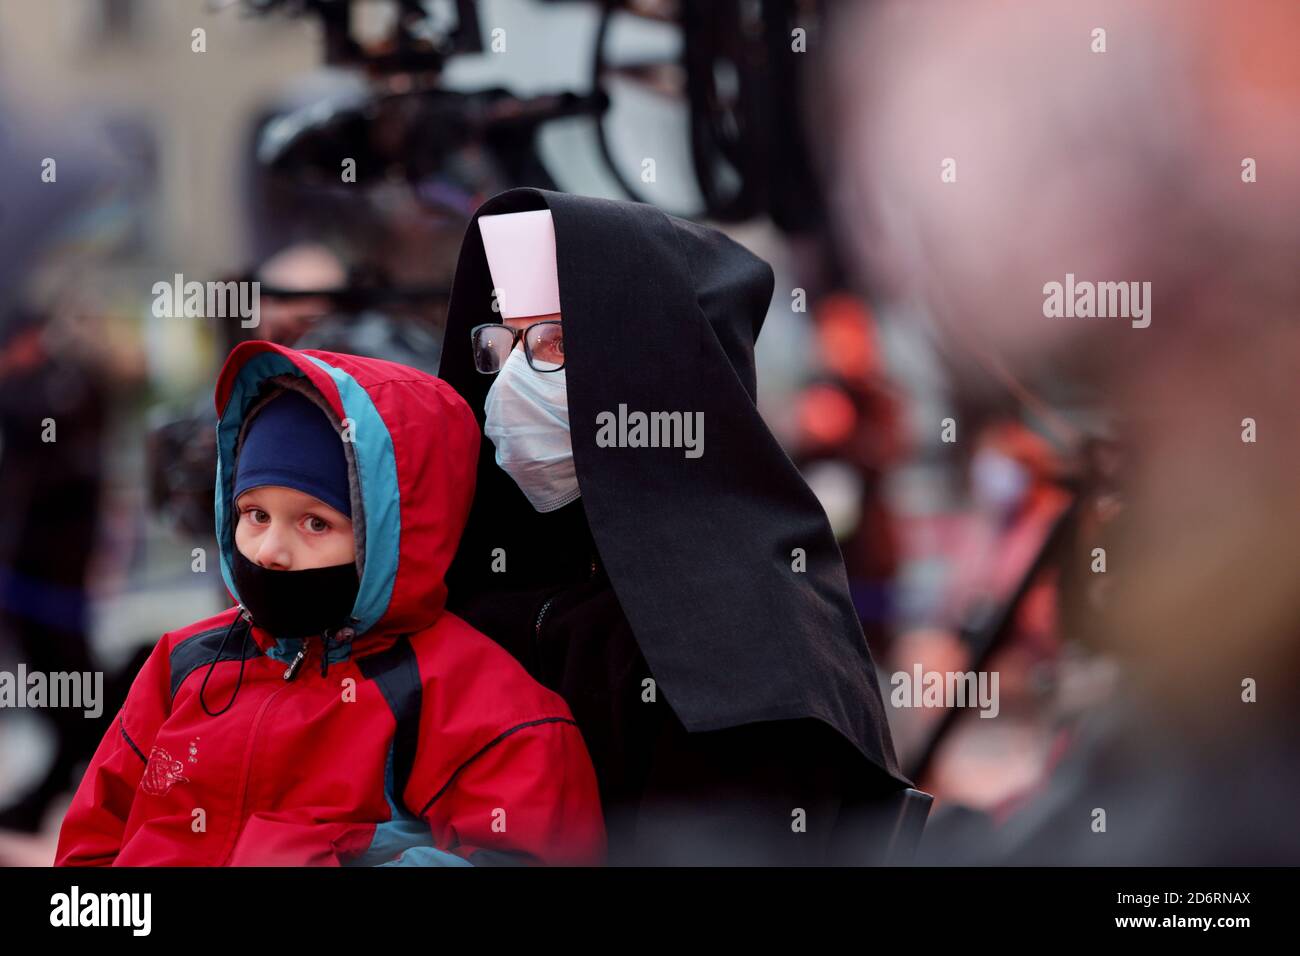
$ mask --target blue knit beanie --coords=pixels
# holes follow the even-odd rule
[[[348,468],[341,437],[332,426],[324,411],[300,393],[285,389],[260,408],[246,429],[236,464],[234,500],[248,490],[267,485],[286,486],[313,496],[350,518],[351,514]]]

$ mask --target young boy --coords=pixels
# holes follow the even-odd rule
[[[472,500],[480,437],[473,413],[448,385],[433,376],[393,363],[319,351],[296,351],[259,340],[234,349],[218,378],[217,533],[222,574],[239,606],[163,636],[132,686],[128,699],[96,752],[61,828],[57,865],[479,865],[497,863],[590,864],[604,857],[604,833],[595,777],[583,739],[563,699],[539,685],[499,646],[444,609],[443,575],[456,549]]]

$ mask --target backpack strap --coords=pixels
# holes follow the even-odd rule
[[[393,749],[393,799],[400,804],[413,767],[418,743],[420,718],[422,707],[422,687],[415,652],[408,638],[402,635],[390,648],[357,660],[357,665],[363,676],[377,684],[390,708],[396,721]]]

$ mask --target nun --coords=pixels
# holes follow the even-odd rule
[[[566,698],[592,755],[606,817],[611,864],[662,865],[872,863],[883,839],[876,811],[910,782],[899,769],[872,659],[850,600],[843,562],[822,508],[757,412],[754,348],[775,285],[771,266],[720,232],[642,204],[517,187],[486,200],[468,224],[454,279],[439,375],[466,397],[484,429],[475,503],[449,578],[449,608],[510,651],[537,680]]]

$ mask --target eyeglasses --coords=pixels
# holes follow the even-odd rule
[[[499,323],[480,324],[471,330],[472,351],[476,370],[484,374],[494,374],[500,370],[522,335],[524,342],[524,353],[530,367],[539,372],[554,372],[563,369],[565,364],[562,325],[559,320],[543,320],[519,330]]]

